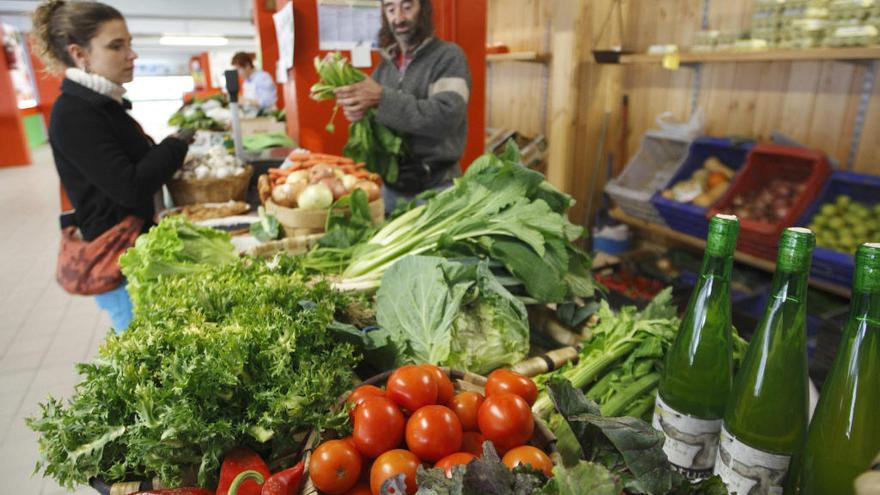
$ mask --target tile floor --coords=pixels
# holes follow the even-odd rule
[[[69,395],[78,380],[74,363],[90,360],[111,325],[92,298],[67,295],[53,280],[59,239],[58,216],[59,208],[59,185],[49,147],[45,146],[34,151],[34,163],[26,167],[0,168],[0,239],[0,478],[3,482],[0,493],[20,495],[55,494],[69,493],[52,480],[31,474],[38,456],[37,437],[25,424],[23,419],[39,411],[39,403],[49,395],[60,398]],[[74,493],[93,494],[98,493],[87,487],[81,487]]]

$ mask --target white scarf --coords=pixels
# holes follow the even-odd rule
[[[116,101],[121,104],[123,94],[127,91],[124,87],[102,76],[92,73],[88,73],[81,69],[77,68],[67,68],[64,75],[69,79],[98,93],[108,97]]]

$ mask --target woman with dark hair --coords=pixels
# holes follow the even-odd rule
[[[245,52],[237,52],[233,57],[231,63],[238,71],[239,75],[243,79],[241,104],[248,106],[259,108],[261,110],[271,110],[276,106],[277,100],[277,89],[274,81],[269,73],[255,68],[252,55]]]
[[[33,35],[41,57],[49,69],[64,74],[60,95],[53,107],[49,124],[49,139],[61,183],[75,210],[67,219],[78,227],[83,242],[94,248],[90,252],[112,249],[119,250],[119,238],[133,229],[145,233],[153,224],[155,195],[181,166],[193,136],[193,130],[183,130],[156,144],[127,112],[132,105],[122,97],[126,89],[121,85],[133,80],[134,60],[138,57],[131,47],[131,37],[122,14],[113,7],[96,2],[74,2],[51,0],[38,6],[33,15]],[[131,317],[131,305],[123,284],[95,296],[99,306],[109,313],[116,332],[125,330]],[[80,256],[65,267],[59,262],[59,282],[68,273],[90,272],[78,265],[92,266]],[[102,280],[122,280],[114,259],[110,261],[115,272]],[[110,243],[107,237],[118,231],[114,244],[91,246],[98,243]],[[62,256],[66,248],[62,240]]]
[[[399,178],[395,183],[382,186],[387,213],[393,211],[398,201],[408,201],[428,189],[441,189],[451,186],[453,178],[460,175],[459,161],[464,151],[467,133],[467,107],[470,95],[471,77],[466,57],[459,46],[434,37],[431,0],[382,0],[382,26],[379,33],[382,61],[370,78],[356,84],[337,89],[335,95],[347,118],[353,122],[361,119],[367,110],[375,107],[377,120],[403,137],[406,154],[400,165]]]

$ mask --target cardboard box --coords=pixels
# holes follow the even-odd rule
[[[241,122],[242,135],[249,135],[265,133],[276,133],[274,132],[286,133],[286,122],[279,122],[274,117],[270,117],[259,117],[246,119],[242,119]]]

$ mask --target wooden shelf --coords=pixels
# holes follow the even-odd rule
[[[706,243],[704,239],[700,239],[657,224],[647,222],[628,215],[618,207],[614,207],[610,212],[612,218],[638,229],[655,234],[685,245],[701,250],[705,250]],[[742,263],[771,273],[775,272],[776,264],[771,261],[738,251],[735,254],[735,260]],[[847,298],[851,297],[851,291],[849,287],[845,287],[811,278],[810,285],[827,292]]]
[[[863,60],[880,59],[880,46],[868,46],[870,47],[838,48],[790,49],[782,50],[770,50],[746,52],[687,52],[679,53],[679,60],[681,64],[698,63],[750,62],[771,61],[838,60]],[[641,54],[625,55],[621,57],[621,64],[657,64],[661,63],[665,55]]]
[[[532,51],[525,51],[521,52],[514,52],[495,54],[486,54],[486,62],[503,62],[508,61],[523,62],[546,63],[550,60],[551,56],[548,54],[540,53]]]

